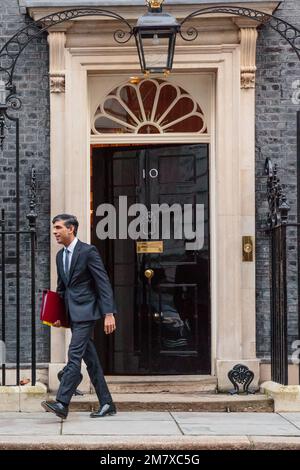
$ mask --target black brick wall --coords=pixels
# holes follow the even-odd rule
[[[49,133],[48,55],[47,38],[44,36],[28,45],[20,56],[15,72],[15,82],[17,86],[17,91],[22,101],[22,109],[13,115],[18,115],[20,119],[20,158],[21,228],[28,228],[26,216],[29,210],[29,193],[30,171],[32,164],[36,166],[38,189],[38,204],[37,287],[37,298],[40,299],[40,290],[49,286],[49,230],[50,184]],[[15,225],[15,129],[13,124],[9,123],[8,135],[4,143],[4,151],[0,156],[0,207],[6,209],[7,223],[7,228],[14,229]],[[31,348],[31,338],[30,286],[28,280],[30,265],[30,245],[23,237],[21,245],[21,361],[26,362],[30,360]],[[6,344],[8,355],[7,360],[13,362],[15,347],[16,306],[15,293],[15,257],[14,240],[10,241],[7,252],[8,261],[7,270],[7,309],[6,313],[7,323],[7,337]],[[18,0],[0,0],[0,48],[19,29],[31,20],[19,12]],[[49,328],[40,324],[38,316],[39,302],[37,308],[37,362],[49,362]]]
[[[266,198],[266,178],[264,174],[264,162],[266,157],[271,157],[273,163],[277,163],[279,168],[278,175],[284,185],[291,208],[289,218],[289,222],[296,222],[297,209],[296,200],[297,194],[296,189],[296,147],[297,143],[296,126],[296,113],[300,108],[300,104],[294,104],[292,98],[294,90],[293,83],[300,79],[300,62],[288,43],[277,33],[266,27],[260,30],[257,51],[256,107],[256,142],[261,151],[257,151],[256,160],[256,217],[257,224],[256,247],[257,323],[257,347],[258,357],[269,358],[270,352],[270,303],[269,280],[269,249],[268,238],[259,231],[266,227],[266,216],[268,209]],[[293,227],[288,232],[288,290],[289,342],[289,348],[293,339],[297,338],[297,246],[296,231]],[[288,22],[300,28],[300,0],[285,0],[274,14]]]

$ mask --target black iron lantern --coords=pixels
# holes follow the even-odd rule
[[[136,25],[133,29],[134,34],[138,51],[142,73],[167,73],[172,69],[175,46],[176,36],[180,29],[180,25],[174,17],[170,14],[162,12],[162,6],[163,0],[147,0],[148,12],[139,18]]]

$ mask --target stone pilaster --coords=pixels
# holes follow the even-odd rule
[[[66,37],[65,32],[58,32],[54,31],[49,33],[48,37],[50,66],[49,74],[50,78],[50,93],[64,93],[65,89],[65,49]]]
[[[257,32],[256,28],[245,27],[240,29],[241,58],[241,88],[255,88],[256,59],[256,48]]]

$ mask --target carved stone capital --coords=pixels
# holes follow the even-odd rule
[[[50,86],[50,93],[63,93],[65,90],[65,49],[66,37],[65,32],[57,32],[56,31],[48,33],[49,53],[49,64]]]
[[[257,32],[256,28],[245,27],[247,28],[241,28],[240,33],[241,55],[241,88],[255,88],[256,59],[256,48]]]
[[[65,74],[63,73],[52,73],[54,74],[50,74],[50,92],[53,93],[61,93],[65,92]]]
[[[248,67],[250,68],[244,68],[246,69],[241,68],[241,88],[255,88],[255,79],[256,67],[251,67],[253,68]]]

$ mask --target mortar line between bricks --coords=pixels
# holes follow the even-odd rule
[[[275,413],[278,415],[290,424],[294,426],[299,432],[300,428],[300,427],[295,424],[288,419],[288,418],[284,416],[280,413]]]
[[[185,435],[181,428],[179,424],[176,420],[176,419],[173,414],[173,412],[169,412],[169,413],[174,421],[175,421],[177,427],[182,435]]]

